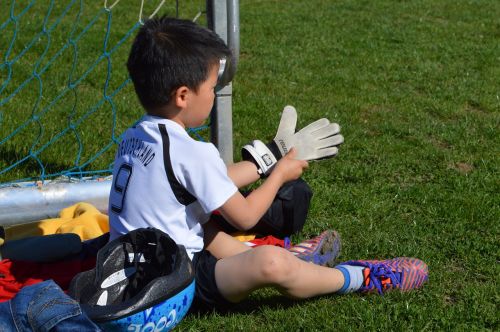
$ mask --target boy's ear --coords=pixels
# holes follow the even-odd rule
[[[173,97],[175,104],[178,108],[186,108],[187,106],[188,95],[190,90],[187,86],[181,86],[174,92]]]

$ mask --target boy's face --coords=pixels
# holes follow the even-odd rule
[[[201,126],[209,116],[214,103],[215,93],[215,89],[217,82],[219,65],[215,65],[210,69],[208,77],[199,87],[197,93],[193,90],[190,91],[189,104],[187,111],[184,118],[184,123],[186,127],[194,127]]]

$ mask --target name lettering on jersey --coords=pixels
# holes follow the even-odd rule
[[[131,138],[122,141],[119,146],[117,153],[117,157],[120,157],[124,155],[129,155],[136,159],[140,162],[146,167],[154,158],[155,154],[150,146],[143,141],[137,138]]]

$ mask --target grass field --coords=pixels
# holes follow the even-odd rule
[[[315,192],[306,227],[294,240],[312,236],[327,228],[338,229],[343,239],[342,260],[413,256],[423,259],[430,267],[430,282],[421,290],[405,294],[328,296],[305,301],[290,301],[272,290],[260,290],[230,312],[216,312],[188,315],[179,326],[179,330],[206,331],[255,331],[450,330],[499,330],[500,209],[500,3],[495,1],[422,0],[418,1],[246,1],[240,2],[241,54],[237,76],[234,81],[234,134],[235,158],[239,160],[239,147],[252,138],[269,139],[273,137],[284,105],[291,104],[297,108],[300,127],[322,116],[341,124],[345,142],[335,159],[312,163],[304,178]],[[122,130],[141,114],[131,89],[127,88],[115,100],[118,130]],[[94,121],[104,121],[105,126],[89,126],[78,134],[94,154],[104,136],[109,141],[110,116],[97,115]],[[12,162],[20,152],[30,149],[21,145],[22,139],[15,140],[0,149],[0,163]],[[17,121],[11,101],[1,110],[0,134]],[[68,148],[62,147],[46,154],[52,165],[66,167],[64,154]],[[16,177],[29,176],[37,169],[36,165],[16,171]],[[96,162],[95,168],[103,168],[111,162],[109,153]],[[19,104],[38,95],[36,90],[16,99]],[[116,58],[113,69],[123,76],[120,58]],[[78,149],[77,134],[67,142]],[[4,59],[6,43],[1,42],[0,55]],[[0,73],[5,80],[6,71]]]
[[[407,294],[328,296],[309,301],[293,302],[280,298],[275,291],[261,291],[234,312],[187,318],[181,326],[186,329],[307,331],[348,330],[498,330],[499,313],[500,131],[500,4],[493,1],[241,1],[241,60],[235,83],[235,146],[241,146],[249,137],[271,138],[279,120],[279,112],[285,104],[293,104],[297,109],[301,126],[323,115],[341,124],[345,140],[337,159],[313,163],[304,177],[314,190],[313,206],[302,236],[313,235],[326,228],[336,228],[343,237],[343,259],[380,258],[404,255],[419,257],[430,265],[430,282],[423,290]]]

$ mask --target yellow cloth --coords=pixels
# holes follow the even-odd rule
[[[108,216],[102,213],[92,205],[88,203],[81,202],[61,210],[59,214],[60,218],[45,219],[38,222],[14,226],[5,229],[5,241],[14,240],[34,236],[67,233],[74,233],[80,236],[82,241],[95,238],[105,233],[109,232],[109,220]]]
[[[253,240],[256,238],[256,234],[249,233],[243,232],[234,232],[236,233],[232,233],[231,236],[238,240],[242,242],[245,242]]]

